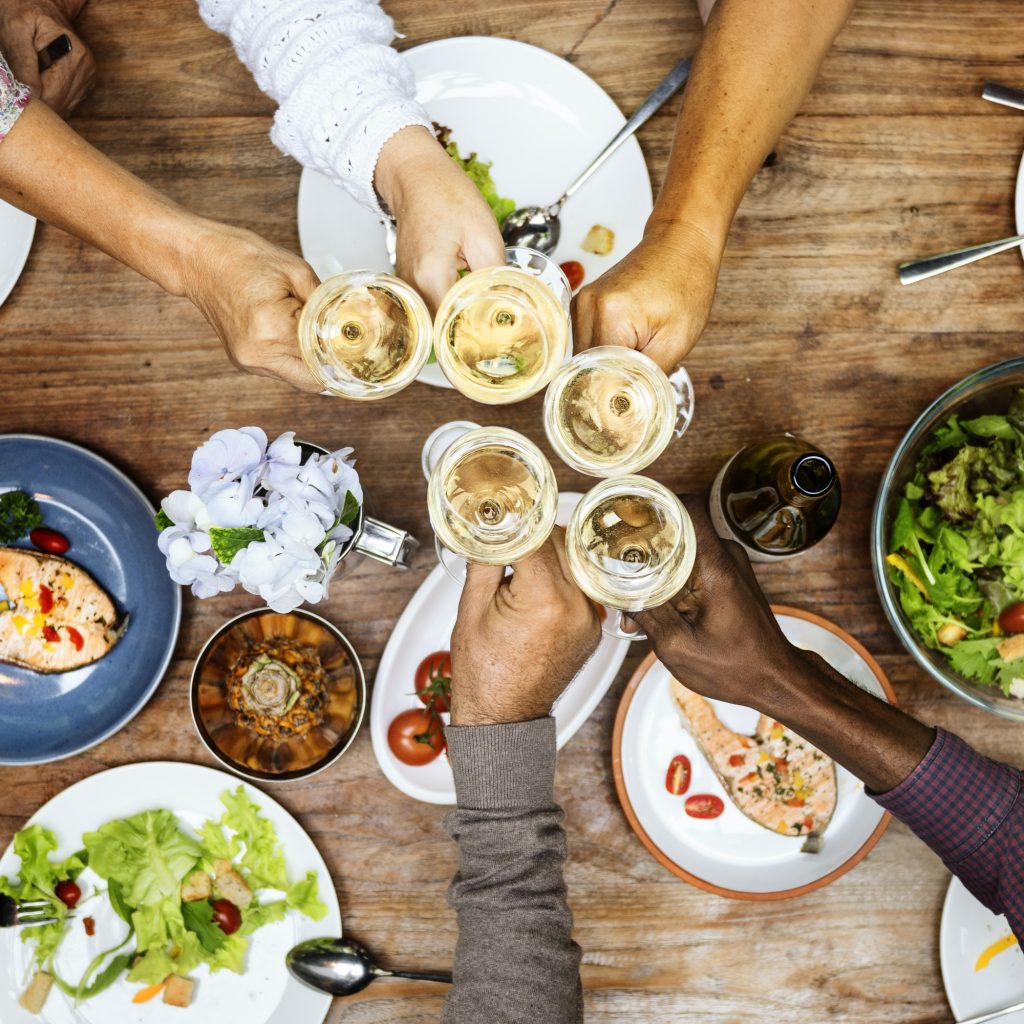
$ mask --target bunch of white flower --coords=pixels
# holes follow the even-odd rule
[[[256,426],[218,431],[194,453],[188,480],[190,490],[176,490],[163,500],[157,518],[160,545],[171,578],[203,599],[233,589],[238,582],[249,592],[260,596],[275,611],[288,613],[303,602],[316,603],[324,599],[330,578],[363,504],[362,488],[348,447],[325,455],[314,453],[303,463],[292,432],[284,433],[269,445],[266,434]]]

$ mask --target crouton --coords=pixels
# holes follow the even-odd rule
[[[230,860],[223,859],[219,859],[214,862],[214,875],[219,877],[221,875],[233,870],[233,866]]]
[[[966,629],[958,623],[948,622],[942,625],[938,630],[936,635],[940,644],[951,647],[954,646],[967,635]]]
[[[163,992],[162,1001],[169,1005],[181,1008],[185,1008],[190,1005],[193,995],[195,984],[193,980],[175,975],[171,975],[167,978]]]
[[[599,255],[609,255],[613,249],[615,236],[612,230],[601,225],[595,224],[590,229],[581,245],[583,251]]]
[[[181,898],[183,902],[193,902],[208,899],[212,893],[212,881],[205,871],[195,870],[185,880],[181,889]]]
[[[242,876],[233,868],[228,865],[228,871],[218,872],[215,885],[220,896],[229,900],[240,908],[245,908],[252,902],[253,892]]]
[[[1024,634],[1017,634],[1004,640],[997,645],[997,649],[1000,656],[1003,661],[1008,663],[1024,656]]]
[[[39,1014],[42,1010],[55,980],[51,975],[40,970],[33,977],[31,982],[19,1000],[19,1004],[23,1009],[32,1014]]]

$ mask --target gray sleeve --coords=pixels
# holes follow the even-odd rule
[[[458,934],[453,989],[444,1006],[442,1024],[572,1024],[584,1020],[579,968],[582,952],[571,936],[572,922],[563,875],[566,847],[562,813],[553,796],[556,743],[554,720],[549,717],[529,722],[481,727],[447,728],[448,751],[455,778],[458,808],[446,817],[446,829],[459,845],[459,868],[449,892],[449,903],[458,915]]]

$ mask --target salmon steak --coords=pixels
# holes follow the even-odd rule
[[[709,701],[672,679],[672,694],[688,730],[736,806],[746,817],[767,829],[783,835],[811,837],[805,845],[806,852],[817,852],[819,840],[836,810],[837,782],[834,761],[779,722],[762,714],[752,736],[732,732],[722,724]]]
[[[6,594],[8,610],[4,610],[3,595],[0,593],[0,660],[44,673],[66,672],[96,662],[114,647],[124,630],[118,627],[118,613],[110,596],[86,571],[65,558],[17,548],[0,547],[0,586]]]

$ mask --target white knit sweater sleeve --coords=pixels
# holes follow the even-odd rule
[[[395,36],[393,20],[381,9],[379,0],[198,0],[201,17],[211,28],[229,36],[241,61],[249,68],[260,88],[279,103],[270,137],[278,147],[304,165],[326,174],[372,211],[382,213],[372,180],[381,147],[398,131],[413,124],[431,128],[431,120],[415,99],[415,81],[405,59],[390,46]]]

